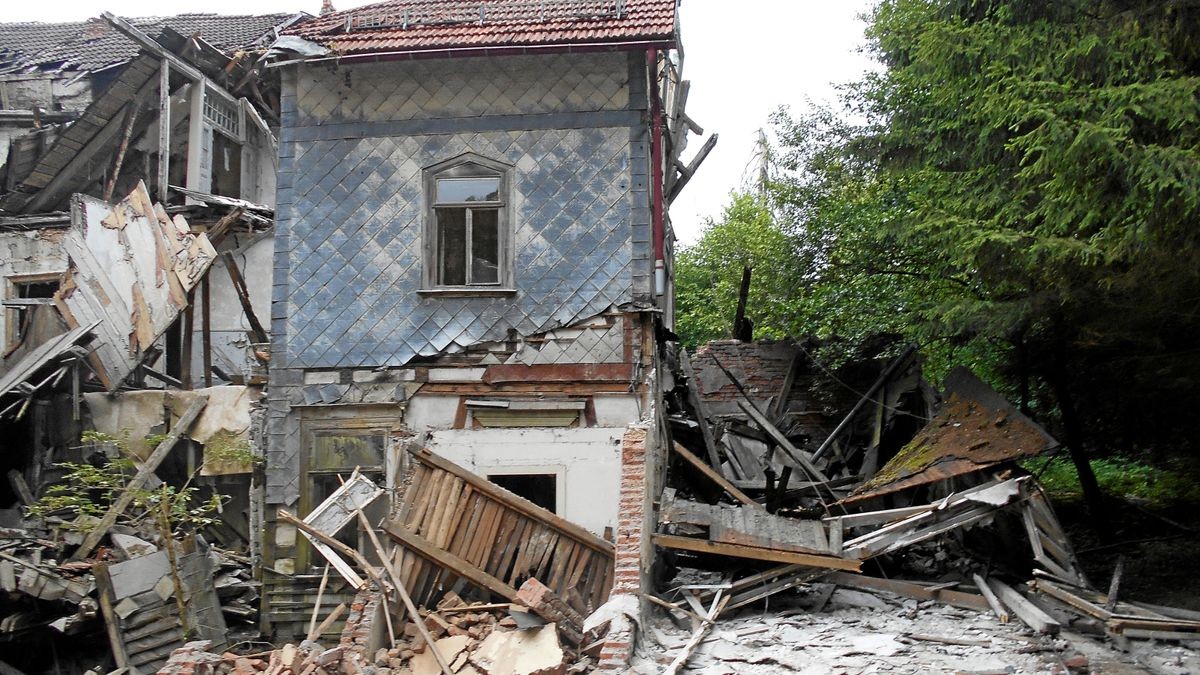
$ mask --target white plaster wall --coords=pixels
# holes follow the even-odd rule
[[[211,327],[213,350],[213,363],[222,370],[240,373],[248,372],[249,366],[246,362],[246,347],[249,343],[250,324],[245,315],[222,258],[218,256],[210,271]],[[234,242],[232,249],[222,246],[220,250],[231,250],[249,291],[252,306],[259,321],[266,330],[270,332],[270,307],[274,246],[274,235],[272,231],[252,236],[232,235],[225,240]],[[198,382],[203,376],[202,326],[199,313],[200,295],[198,290],[196,296],[197,310],[193,332],[192,373]]]
[[[629,425],[637,422],[642,418],[639,397],[625,394],[613,395],[598,394],[593,397],[597,426],[606,427],[613,427]]]
[[[602,537],[605,527],[616,528],[620,474],[620,443],[626,428],[597,428],[579,429],[512,429],[444,430],[433,432],[428,446],[431,451],[483,476],[500,473],[554,473],[558,475],[559,515]]]
[[[405,415],[405,425],[410,429],[418,433],[428,430],[448,429],[453,428],[459,400],[458,395],[416,395],[408,403]]]

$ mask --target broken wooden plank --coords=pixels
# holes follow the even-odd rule
[[[988,639],[971,639],[950,637],[911,633],[904,633],[902,637],[913,640],[960,646],[990,646],[992,642]]]
[[[1120,584],[1124,567],[1124,555],[1118,557],[1107,595],[1104,607],[1107,611],[1111,612],[1115,610],[1118,600]]]
[[[668,205],[674,201],[687,184],[711,151],[715,146],[718,140],[719,135],[714,132],[705,142],[692,160],[684,169],[680,171],[680,177],[672,186],[667,198]]]
[[[747,401],[739,401],[738,404],[781,449],[806,472],[813,481],[823,483],[829,482],[829,478],[819,469],[815,465],[810,458],[792,444],[783,433],[778,430],[757,408],[747,397]]]
[[[670,611],[674,611],[682,613],[698,624],[704,620],[703,617],[688,609],[679,605],[668,602],[651,594],[643,594],[641,596],[648,601]]]
[[[250,325],[253,339],[258,343],[269,343],[269,335],[259,320],[252,305],[248,289],[232,252],[226,251],[221,255],[245,315]]]
[[[710,465],[717,471],[721,471],[721,464],[709,420],[706,406],[700,395],[697,381],[686,350],[680,350],[680,365],[687,383],[686,387],[688,402],[697,416],[701,435],[703,440]]]
[[[124,488],[121,494],[92,530],[88,534],[79,547],[68,560],[72,562],[82,560],[91,552],[117,521],[118,517],[132,504],[138,493],[147,483],[154,472],[182,437],[191,427],[206,405],[209,397],[205,394],[200,394],[184,412],[166,437],[159,443],[151,454],[142,464],[137,473]]]
[[[836,557],[767,549],[741,545],[715,542],[672,535],[654,534],[653,541],[656,545],[667,548],[768,561],[799,564],[807,566],[858,572],[862,566],[860,561]]]
[[[952,606],[984,612],[988,612],[990,607],[982,596],[964,592],[945,589],[932,589],[927,586],[913,582],[893,579],[884,579],[863,575],[855,575],[838,572],[830,575],[827,580],[840,586],[869,591],[882,591],[919,600],[931,600],[941,602]]]
[[[1001,623],[1008,623],[1010,617],[1008,612],[986,580],[980,574],[974,574],[973,579],[977,587],[990,607]]]
[[[680,456],[726,492],[739,501],[746,505],[765,511],[765,507],[752,499],[736,487],[715,470],[677,442],[673,442],[672,447]]]
[[[701,642],[729,601],[729,596],[722,597],[719,592],[704,619],[694,632],[691,638],[663,673],[663,675],[677,675],[690,658],[692,653]]]
[[[516,589],[459,556],[439,548],[424,538],[392,523],[384,525],[384,532],[406,548],[444,568],[451,570],[456,574],[487,590],[497,594],[513,602],[518,602]]]
[[[283,509],[279,509],[276,514],[279,519],[296,527],[308,538],[312,547],[324,557],[355,590],[362,590],[368,583],[358,575],[342,556],[346,556],[357,561],[361,558],[361,554],[287,511]],[[368,564],[359,563],[370,576],[375,570]]]
[[[307,640],[312,641],[316,640],[318,635],[316,631],[317,625],[317,621],[324,593],[328,582],[329,576],[330,564],[327,562],[324,569],[321,581],[318,587],[316,598],[313,605],[313,609],[307,634]]]
[[[435,642],[427,627],[421,618],[405,586],[400,580],[394,567],[387,564],[388,557],[377,537],[373,528],[360,507],[356,513],[360,525],[366,532],[379,560],[384,563],[384,568],[391,582],[394,589],[400,596],[405,607],[442,671],[443,675],[454,675],[447,661],[436,647]],[[385,616],[391,616],[385,606]],[[381,599],[386,603],[386,592]]]
[[[1028,626],[1036,632],[1048,634],[1057,634],[1061,628],[1061,624],[1031,602],[1014,589],[1006,584],[997,580],[991,580],[990,583],[1000,600]]]
[[[730,602],[727,609],[737,609],[787,590],[830,574],[829,569],[809,568],[802,567],[797,571],[789,574],[783,575],[771,582],[757,586],[735,593],[730,589]]]

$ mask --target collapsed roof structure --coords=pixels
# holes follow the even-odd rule
[[[690,356],[674,341],[672,204],[717,142],[690,118],[676,0],[389,0],[337,13],[219,17],[214,15],[0,26],[0,123],[8,143],[0,203],[0,275],[5,277],[0,374],[0,590],[0,635],[47,647],[0,655],[24,670],[327,673],[383,668],[445,674],[622,671],[655,641],[648,627],[657,606],[689,629],[666,670],[681,671],[720,618],[802,588],[833,596],[833,586],[885,592],[1018,619],[1040,636],[1085,619],[1122,637],[1192,640],[1200,626],[1187,612],[1137,605],[1091,590],[1045,494],[1019,462],[1054,450],[1056,441],[967,371],[954,371],[940,391],[925,381],[915,347],[869,350],[834,372],[812,357],[815,342],[754,341],[742,311],[733,333]],[[932,583],[866,574],[945,564],[922,547],[962,546],[1003,526],[1029,543],[1012,561],[954,556],[972,575]],[[1030,593],[1011,582],[1038,575]],[[279,648],[248,648],[264,636]]]

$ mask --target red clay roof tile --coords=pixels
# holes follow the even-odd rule
[[[665,42],[674,40],[676,0],[387,0],[379,3],[316,17],[283,31],[321,44],[338,53],[347,55],[457,48],[521,47],[631,42]]]

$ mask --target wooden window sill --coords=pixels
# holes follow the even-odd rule
[[[419,289],[418,294],[422,296],[433,297],[502,297],[515,296],[517,292],[516,288],[481,287],[458,287]]]

